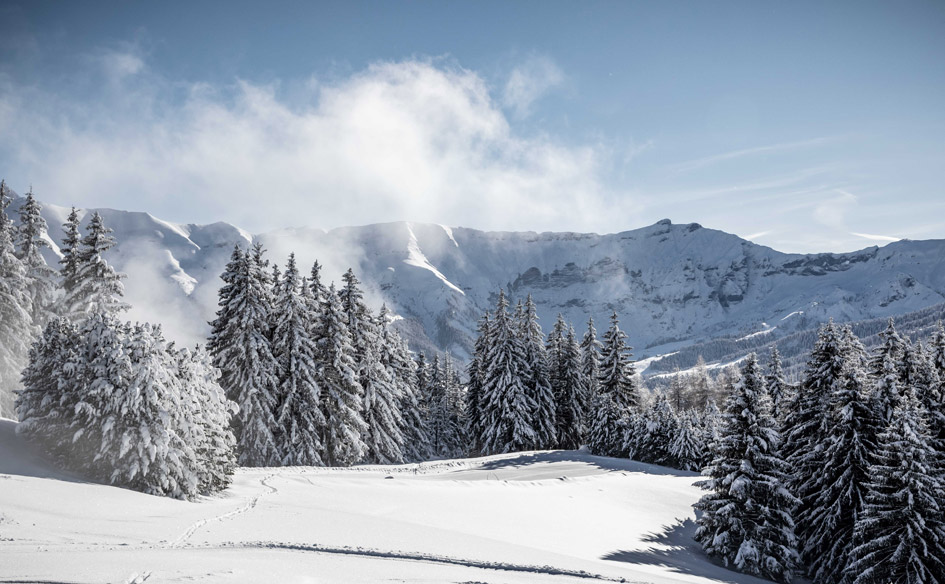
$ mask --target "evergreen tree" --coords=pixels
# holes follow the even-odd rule
[[[625,426],[620,422],[639,402],[639,395],[633,379],[635,373],[630,358],[630,349],[625,342],[626,336],[619,328],[618,318],[614,311],[611,318],[611,326],[604,338],[600,368],[598,398],[595,404],[589,439],[591,450],[596,454],[610,456],[619,455],[623,444],[635,442],[636,437],[623,435]]]
[[[797,501],[784,486],[787,466],[778,453],[778,435],[767,407],[761,374],[754,354],[750,354],[745,362],[740,380],[728,400],[722,434],[714,449],[714,461],[702,472],[710,479],[703,483],[703,488],[710,491],[695,506],[704,513],[698,520],[696,538],[710,556],[720,558],[726,566],[732,566],[743,572],[781,582],[790,582],[797,555],[791,510]]]
[[[548,356],[544,344],[544,338],[533,299],[528,294],[519,325],[526,362],[526,369],[522,372],[527,393],[536,406],[532,413],[531,425],[536,434],[536,441],[533,447],[543,449],[555,447],[557,442],[555,396],[551,386]]]
[[[587,385],[585,395],[584,411],[585,411],[584,427],[589,431],[594,401],[599,391],[600,365],[600,353],[602,346],[597,336],[593,318],[589,318],[586,332],[581,342],[582,366],[583,375]]]
[[[772,405],[772,413],[775,419],[780,422],[784,416],[791,400],[793,391],[791,387],[786,381],[784,376],[780,354],[775,346],[771,351],[767,372],[765,376],[765,388]]]
[[[585,410],[587,387],[587,383],[583,375],[583,367],[581,349],[576,339],[573,327],[569,327],[566,337],[562,340],[559,361],[556,366],[557,374],[557,386],[555,396],[558,439],[558,447],[565,449],[576,449],[582,445],[586,434],[584,423],[586,416]]]
[[[635,458],[642,461],[676,468],[677,462],[672,453],[672,443],[674,438],[679,431],[679,419],[666,393],[659,392],[651,404],[643,413],[646,419],[643,434],[639,438],[640,442],[635,449]]]
[[[235,401],[238,393],[235,377],[236,370],[229,366],[232,360],[238,356],[237,338],[241,321],[239,312],[248,282],[248,266],[249,258],[239,245],[235,245],[229,262],[220,276],[224,283],[218,291],[218,302],[219,308],[216,314],[216,319],[211,322],[211,332],[208,342],[208,350],[213,357],[213,364],[220,372],[220,383],[228,398]]]
[[[475,453],[481,452],[483,428],[481,416],[482,391],[486,353],[488,349],[487,342],[489,341],[491,321],[488,310],[478,322],[478,335],[474,345],[474,351],[467,370],[468,382],[466,397],[467,426],[466,431],[470,439],[471,451]]]
[[[938,463],[938,455],[930,444],[930,438],[920,403],[912,389],[907,387],[896,406],[890,425],[880,436],[880,448],[876,463],[869,470],[871,481],[864,511],[856,523],[854,561],[848,570],[849,577],[857,584],[867,584],[891,582],[913,584],[940,584],[945,574],[945,517],[942,481],[932,470]]]
[[[73,287],[67,292],[63,301],[66,312],[72,320],[81,320],[96,312],[112,312],[129,308],[121,299],[125,290],[120,280],[125,276],[115,271],[104,258],[104,253],[115,246],[115,240],[110,236],[111,230],[105,227],[102,217],[96,211],[86,228],[87,234],[82,238],[76,259],[76,270]],[[74,248],[71,254],[76,255]]]
[[[699,430],[695,412],[689,408],[679,415],[679,422],[676,428],[676,433],[669,446],[669,454],[678,469],[690,471],[701,471],[706,450],[703,433]]]
[[[363,416],[367,427],[362,437],[366,447],[365,458],[367,462],[381,464],[398,464],[403,462],[403,422],[400,410],[400,401],[402,397],[389,372],[382,362],[379,352],[379,343],[376,337],[366,345],[362,356],[359,380],[364,391],[364,401]]]
[[[240,466],[272,466],[280,463],[279,440],[275,416],[279,389],[278,364],[272,350],[271,327],[272,317],[271,288],[261,245],[256,243],[252,252],[241,262],[243,286],[230,302],[230,307],[236,319],[234,335],[228,351],[230,359],[222,365],[231,370],[232,398],[239,406],[236,430]]]
[[[53,304],[55,300],[56,278],[55,270],[48,266],[42,254],[42,250],[50,248],[47,238],[47,224],[41,213],[41,208],[30,189],[23,204],[19,209],[20,225],[16,240],[17,254],[23,263],[26,271],[27,288],[30,297],[31,319],[34,326],[41,329],[52,316]]]
[[[78,274],[80,266],[79,260],[81,239],[79,214],[76,208],[72,207],[66,222],[62,226],[64,235],[60,248],[62,256],[60,260],[61,267],[60,271],[62,294],[67,298],[72,294],[78,284]],[[60,308],[62,316],[68,316],[68,308],[64,299]]]
[[[431,455],[431,448],[428,430],[422,406],[416,364],[410,356],[407,344],[391,326],[386,306],[383,306],[379,316],[381,327],[381,361],[387,368],[400,396],[399,408],[402,422],[401,433],[403,437],[403,458],[407,461],[426,461]]]
[[[316,344],[310,333],[309,324],[311,316],[304,299],[310,294],[305,279],[300,284],[294,253],[289,256],[285,273],[278,286],[274,309],[273,356],[276,361],[278,380],[278,409],[276,421],[280,430],[279,451],[280,461],[282,465],[323,466],[321,435],[325,422],[320,406],[321,400],[321,389],[317,381]]]
[[[890,424],[895,410],[898,404],[903,391],[902,366],[906,343],[895,329],[893,320],[889,319],[887,329],[879,335],[884,340],[870,360],[870,372],[875,382],[874,391],[879,401],[881,419],[884,426]]]
[[[516,330],[515,324],[508,313],[508,304],[504,292],[500,291],[485,354],[479,410],[484,454],[492,454],[527,450],[537,443],[538,435],[532,424],[537,407],[525,384],[523,377],[529,366],[524,348]]]
[[[854,526],[863,513],[870,467],[876,457],[878,436],[882,428],[870,396],[868,383],[863,372],[854,361],[850,361],[842,374],[840,383],[829,396],[823,465],[819,470],[821,488],[814,496],[813,503],[803,509],[804,516],[798,518],[798,523],[808,526],[801,551],[808,572],[816,584],[836,584],[852,582],[851,574],[845,572],[852,560]]]
[[[326,422],[322,442],[325,449],[324,462],[330,466],[350,466],[362,458],[367,449],[361,435],[368,430],[362,415],[364,404],[364,392],[358,380],[355,360],[355,350],[340,299],[332,283],[328,291],[320,322],[318,335],[320,384],[322,391],[322,409]]]
[[[13,415],[13,401],[14,392],[20,389],[20,372],[27,363],[30,344],[34,331],[30,315],[31,308],[26,267],[15,254],[13,225],[5,212],[11,201],[4,183],[0,180],[0,416]]]

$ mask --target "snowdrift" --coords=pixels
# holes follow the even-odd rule
[[[239,469],[232,487],[220,496],[187,503],[87,482],[56,470],[31,446],[15,436],[15,422],[0,419],[0,581],[141,583],[145,582],[477,582],[504,583],[617,581],[661,584],[725,582],[744,584],[764,582],[712,564],[692,541],[698,474],[571,451],[546,451],[385,467]]]

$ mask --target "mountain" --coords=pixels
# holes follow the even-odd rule
[[[219,276],[234,246],[262,241],[271,260],[282,264],[290,251],[295,251],[304,270],[317,258],[325,265],[324,279],[337,281],[345,269],[352,266],[375,307],[385,303],[398,316],[397,324],[415,349],[450,351],[464,360],[473,343],[477,319],[492,306],[501,287],[518,300],[533,295],[546,332],[560,312],[582,333],[591,315],[602,333],[615,310],[639,358],[663,355],[720,337],[778,339],[816,326],[830,318],[843,322],[890,317],[925,309],[945,302],[945,240],[903,241],[850,253],[786,254],[698,224],[677,225],[665,219],[651,226],[610,235],[575,233],[495,232],[403,222],[324,230],[299,228],[254,235],[227,223],[200,225],[169,223],[146,213],[98,209],[120,243],[108,259],[129,276],[126,282],[127,299],[135,306],[130,317],[163,322],[170,337],[186,343],[204,339],[215,310]],[[67,209],[46,205],[44,211],[53,241],[59,241]]]

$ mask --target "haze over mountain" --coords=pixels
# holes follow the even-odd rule
[[[773,338],[810,328],[829,319],[851,321],[900,315],[945,302],[945,240],[903,241],[846,254],[786,254],[698,224],[676,225],[667,220],[642,228],[609,235],[570,233],[490,232],[428,224],[400,222],[328,230],[298,228],[253,235],[226,222],[203,225],[169,223],[146,213],[97,208],[119,242],[108,259],[128,275],[125,294],[134,307],[130,318],[161,321],[171,337],[186,343],[202,342],[215,312],[219,277],[234,247],[261,240],[271,261],[281,264],[292,250],[306,271],[317,258],[323,265],[326,284],[352,266],[376,308],[386,302],[414,349],[448,351],[465,360],[474,339],[477,319],[493,306],[498,289],[506,289],[515,300],[533,295],[546,332],[559,312],[582,333],[590,316],[602,330],[613,310],[617,312],[639,359],[662,354],[721,336],[767,335]],[[67,210],[47,204],[44,210],[52,241],[59,241]]]

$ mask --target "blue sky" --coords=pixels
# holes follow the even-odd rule
[[[0,172],[17,192],[32,186],[41,199],[56,203],[146,210],[167,220],[187,222],[231,221],[255,232],[290,226],[332,227],[403,219],[491,229],[613,232],[643,226],[665,217],[729,231],[784,251],[848,251],[901,238],[945,238],[945,3],[939,2],[343,2],[2,2],[0,9]]]

